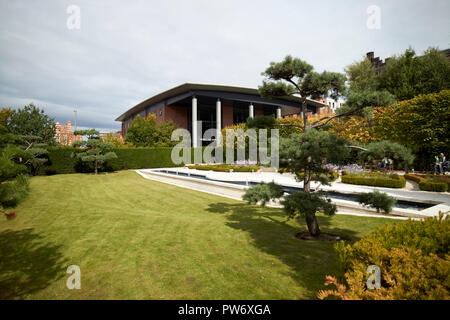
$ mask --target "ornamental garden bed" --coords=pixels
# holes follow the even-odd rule
[[[369,173],[361,173],[359,174],[343,174],[341,181],[348,184],[362,185],[382,187],[395,188],[401,188],[405,187],[406,183],[405,178],[396,174]]]
[[[420,190],[424,191],[447,192],[450,188],[450,178],[445,176],[432,175],[428,174],[427,175],[411,174],[404,174],[405,178],[414,182],[418,183]]]
[[[245,165],[225,164],[215,164],[211,165],[188,165],[187,167],[190,169],[202,170],[207,171],[228,172],[232,171],[235,172],[257,172],[261,167],[257,165]]]

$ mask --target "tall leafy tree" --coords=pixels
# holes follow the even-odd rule
[[[147,118],[143,118],[138,115],[132,122],[130,127],[128,129],[127,134],[125,138],[126,142],[129,142],[136,146],[141,147],[167,147],[172,146],[176,144],[176,142],[171,141],[171,134],[177,127],[172,121],[162,122],[158,124],[156,122],[156,115],[150,114]]]
[[[345,92],[345,75],[338,73],[325,71],[321,73],[314,72],[313,66],[302,60],[288,55],[282,62],[271,62],[269,67],[261,74],[267,78],[260,87],[259,85],[259,91],[262,97],[268,98],[291,97],[300,97],[301,101],[300,109],[303,119],[303,124],[299,126],[305,131],[310,128],[316,128],[323,125],[318,121],[314,123],[310,123],[308,119],[307,100],[309,98],[317,99],[329,96],[336,99]]]
[[[116,153],[112,151],[114,145],[110,142],[106,142],[102,140],[99,136],[99,132],[94,129],[90,129],[86,130],[78,130],[74,132],[75,135],[79,135],[86,136],[88,140],[79,141],[75,141],[72,145],[77,148],[80,148],[72,156],[77,158],[84,162],[93,163],[95,175],[99,174],[98,173],[99,166],[109,160],[117,158]]]
[[[14,110],[7,120],[7,127],[11,133],[22,136],[29,136],[40,137],[41,143],[50,144],[48,145],[54,144],[55,128],[54,120],[44,113],[44,111],[32,104],[31,104],[21,109]]]
[[[436,93],[442,90],[450,89],[450,63],[442,52],[435,48],[430,48],[421,56],[417,56],[413,49],[409,48],[403,54],[393,57],[386,62],[386,68],[380,75],[378,88],[387,90],[391,93],[395,95],[398,100],[407,100],[421,94],[425,94]]]

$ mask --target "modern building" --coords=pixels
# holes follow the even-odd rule
[[[65,126],[61,124],[58,121],[55,125],[55,140],[62,145],[66,146],[70,146],[73,142],[82,140],[82,136],[80,135],[74,135],[72,131],[71,125],[71,121],[67,121]]]
[[[202,128],[201,137],[206,130],[211,128],[219,130],[228,126],[244,122],[250,117],[258,115],[273,115],[280,118],[300,113],[301,99],[296,97],[288,97],[281,99],[266,99],[261,97],[257,89],[229,86],[186,83],[158,94],[138,104],[119,116],[116,121],[122,121],[122,135],[125,136],[132,120],[138,116],[145,117],[152,113],[156,116],[156,123],[171,120],[180,127],[188,130],[191,134],[194,148],[196,146],[198,121],[201,121]],[[308,100],[307,110],[313,114],[329,112],[328,105],[318,101]],[[203,145],[210,142],[201,140]]]

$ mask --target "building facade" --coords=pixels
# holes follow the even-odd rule
[[[57,122],[55,125],[56,132],[55,135],[55,140],[62,145],[66,146],[70,146],[73,142],[82,140],[82,136],[80,135],[74,135],[72,131],[71,122],[72,121],[67,121],[65,126]]]
[[[300,114],[301,99],[294,97],[288,97],[284,99],[265,99],[261,97],[257,89],[217,85],[211,85],[186,83],[156,95],[138,104],[119,116],[116,120],[122,122],[122,135],[125,136],[132,120],[138,116],[145,117],[152,113],[156,116],[156,123],[170,120],[180,127],[188,130],[191,134],[194,148],[196,146],[198,133],[202,138],[204,132],[209,129],[215,129],[219,131],[225,127],[244,122],[250,117],[261,115],[273,115],[279,118],[294,115]],[[308,100],[308,112],[312,114],[322,113],[329,105],[314,100]],[[200,138],[201,145],[211,143]],[[201,120],[201,133],[197,128]]]

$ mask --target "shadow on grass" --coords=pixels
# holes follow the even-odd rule
[[[253,240],[253,244],[259,249],[269,254],[274,255],[293,270],[292,278],[309,292],[310,297],[314,298],[317,291],[324,288],[325,275],[336,275],[340,273],[337,267],[337,257],[333,247],[336,242],[322,241],[313,241],[301,240],[295,237],[296,233],[307,230],[303,217],[299,219],[299,226],[294,225],[286,220],[286,216],[282,209],[262,208],[255,206],[244,204],[215,203],[208,206],[208,212],[224,214],[229,221],[227,225],[233,228],[247,232]],[[356,231],[334,227],[332,223],[332,217],[318,216],[320,228],[322,232],[333,234],[352,240],[357,240]]]
[[[33,229],[26,229],[17,231],[7,230],[0,233],[0,299],[22,299],[28,295],[45,288],[55,281],[64,276],[67,264],[60,251],[61,247],[42,240],[44,238],[38,234],[34,233]]]

